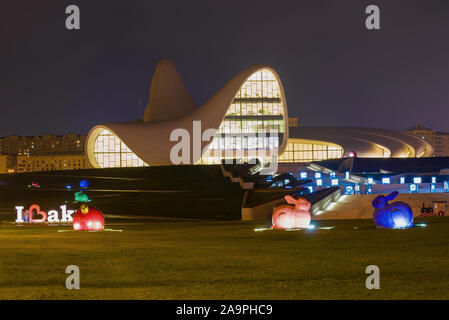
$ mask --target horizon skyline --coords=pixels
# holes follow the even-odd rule
[[[0,138],[3,138],[11,136],[32,137],[47,135],[62,136],[73,134],[82,135],[88,135],[89,131],[85,132],[73,132],[57,133],[45,132],[38,134],[40,133],[33,135],[28,135],[14,134],[1,135]],[[449,131],[444,131],[438,130],[431,128],[425,126],[420,123],[416,123],[412,125],[403,130],[398,130],[387,128],[380,128],[370,127],[370,129],[383,129],[395,131],[402,132],[406,131],[413,127],[417,125],[421,125],[427,129],[437,132],[445,134],[449,134]],[[322,127],[318,125],[316,126],[301,126],[299,123],[297,127],[307,127],[305,128],[312,127],[310,128],[317,127]],[[328,126],[331,127],[343,128],[347,128],[349,127],[332,126]],[[348,126],[351,127],[358,128],[358,126]],[[299,122],[300,124],[300,119],[298,118],[298,124]],[[133,121],[139,120],[143,120],[141,119],[136,119]],[[288,117],[291,118],[297,118],[297,117]],[[359,127],[362,128],[366,128],[364,127]]]

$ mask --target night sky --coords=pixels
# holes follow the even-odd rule
[[[198,105],[202,104],[231,77],[248,66],[261,63],[273,66],[279,73],[284,85],[290,117],[299,117],[301,126],[363,126],[403,130],[418,122],[433,129],[449,131],[449,0],[370,1],[356,0],[315,0],[305,1],[225,0],[158,1],[146,0],[30,1],[2,0],[0,14],[0,107],[0,136],[15,134],[23,135],[86,133],[92,126],[105,122],[134,120],[142,114],[148,100],[150,82],[157,62],[161,58],[171,59],[178,68],[187,88]],[[370,4],[379,5],[381,12],[381,31],[368,31],[365,27],[365,7]],[[65,29],[65,7],[71,4],[79,5],[81,13],[81,30],[72,31]]]

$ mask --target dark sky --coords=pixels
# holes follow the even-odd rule
[[[157,61],[161,58],[169,58],[176,64],[188,89],[197,103],[201,105],[232,76],[248,66],[261,63],[272,65],[280,74],[286,93],[289,115],[299,117],[302,126],[363,126],[403,130],[418,122],[435,129],[449,131],[449,0],[369,0],[311,0],[307,1],[293,0],[226,0],[156,1],[146,0],[30,1],[2,0],[0,7],[0,107],[0,136],[13,134],[36,135],[47,133],[87,133],[92,126],[103,122],[135,120],[139,114],[138,102],[147,103],[150,83]],[[381,31],[368,31],[365,27],[365,7],[375,3],[381,8]],[[79,5],[81,12],[81,31],[65,30],[65,7],[70,4]]]

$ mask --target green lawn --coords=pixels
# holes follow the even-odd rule
[[[124,231],[95,233],[77,232],[57,232],[70,227],[42,226],[17,226],[6,223],[0,224],[0,299],[352,299],[449,299],[449,285],[449,217],[429,217],[417,220],[427,222],[428,227],[405,230],[376,229],[370,220],[328,221],[314,222],[320,226],[336,226],[332,230],[284,231],[269,231],[255,232],[253,228],[263,226],[253,222],[177,222],[107,221],[107,228]],[[79,265],[81,273],[81,290],[67,290],[65,286],[65,267],[72,264]],[[381,290],[366,290],[365,285],[365,267],[372,264],[379,266]]]

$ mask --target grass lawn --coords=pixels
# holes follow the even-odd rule
[[[6,223],[0,224],[0,299],[352,299],[449,299],[449,293],[449,217],[429,217],[416,220],[429,224],[424,228],[417,227],[407,230],[394,230],[376,229],[370,220],[326,221],[314,222],[319,226],[336,226],[332,230],[282,231],[269,231],[255,232],[254,228],[263,225],[253,222],[154,222],[107,220],[107,228],[124,231],[95,233],[79,232],[57,232],[70,227],[42,226],[17,226]],[[67,290],[65,286],[65,267],[74,264],[79,266],[81,275],[81,290]],[[372,264],[380,266],[380,290],[366,290],[365,285],[365,267]]]

